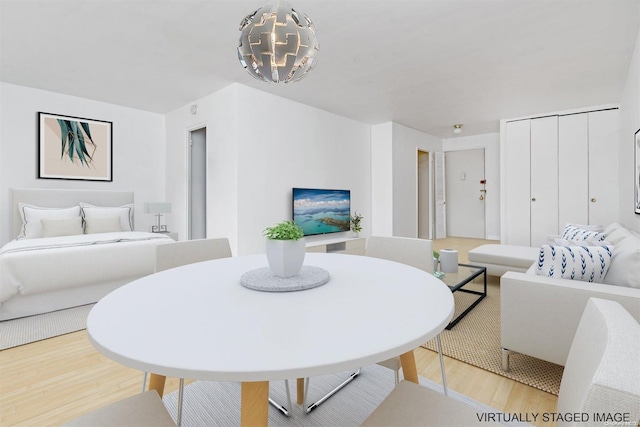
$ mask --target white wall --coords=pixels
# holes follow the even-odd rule
[[[619,197],[620,203],[620,222],[629,228],[640,232],[640,215],[635,214],[633,209],[634,199],[634,155],[633,140],[635,132],[640,129],[640,31],[636,43],[620,105],[621,133],[620,158],[620,193]]]
[[[377,125],[373,125],[371,129],[371,180],[372,202],[372,227],[371,231],[372,235],[383,236],[393,236],[393,163],[392,165],[393,151],[392,122],[387,122]]]
[[[418,208],[417,185],[418,163],[417,159],[418,150],[430,152],[442,151],[442,139],[393,122],[392,134],[393,146],[392,160],[393,174],[393,235],[401,237],[418,237]]]
[[[178,232],[181,241],[188,238],[188,142],[189,131],[203,127],[207,129],[207,237],[228,237],[234,254],[237,253],[238,209],[238,114],[237,101],[238,85],[233,84],[166,115],[166,138],[167,142],[166,183],[167,199],[173,203],[173,229]],[[197,114],[191,114],[191,105],[197,105]]]
[[[239,255],[264,252],[263,230],[274,223],[291,218],[291,188],[296,187],[340,189],[351,190],[352,208],[363,215],[363,236],[371,233],[371,173],[370,126],[308,106],[238,84],[233,85],[194,102],[198,107],[198,114],[193,117],[186,106],[167,115],[167,196],[177,204],[186,206],[186,132],[200,124],[207,124],[208,166],[208,237],[230,237],[233,253]],[[179,230],[186,230],[186,208],[185,215],[176,218],[180,223]],[[312,236],[307,240],[319,240],[322,236]]]
[[[479,148],[484,148],[485,152],[485,174],[487,183],[485,196],[486,212],[485,222],[486,238],[493,240],[500,240],[500,133],[490,133],[479,135],[469,136],[446,139],[443,143],[443,149],[445,152]],[[465,212],[453,212],[447,211],[447,216],[456,215],[464,216]]]
[[[165,181],[164,172],[165,153],[164,116],[157,114],[47,91],[4,83],[0,83],[1,102],[0,107],[0,147],[1,151],[0,164],[0,245],[15,237],[11,235],[11,213],[9,188],[41,188],[116,190],[133,190],[135,195],[135,229],[148,230],[155,217],[143,214],[143,202],[148,201],[163,201]],[[37,162],[38,129],[37,112],[44,112],[109,121],[113,122],[113,182],[38,179]]]
[[[374,225],[373,234],[385,236],[418,237],[418,151],[433,152],[442,151],[442,139],[393,122],[387,122],[372,126],[372,187],[374,215]]]

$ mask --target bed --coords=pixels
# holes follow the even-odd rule
[[[155,246],[174,241],[165,234],[133,231],[133,193],[128,191],[62,190],[56,189],[11,189],[13,235],[18,237],[0,248],[0,321],[37,314],[93,303],[119,286],[154,272],[155,266]]]

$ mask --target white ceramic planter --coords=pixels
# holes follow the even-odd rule
[[[304,238],[297,240],[266,240],[266,253],[268,262],[272,272],[277,276],[282,277],[290,277],[298,274],[303,264],[305,256],[305,240]]]

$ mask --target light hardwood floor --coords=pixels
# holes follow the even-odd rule
[[[97,408],[139,392],[141,387],[142,373],[114,362],[97,352],[89,342],[85,330],[6,350],[0,352],[0,426],[55,426]],[[541,414],[555,411],[557,400],[555,396],[450,358],[445,358],[447,380],[450,388],[501,411],[511,414]],[[419,375],[441,384],[440,370],[437,354],[419,347],[415,353]],[[461,262],[466,260],[466,251],[487,241],[476,239],[449,238],[434,241],[435,250],[449,247],[459,249]],[[166,388],[167,392],[177,390],[178,380],[169,379]],[[542,423],[539,416],[536,426],[551,426],[551,423]]]

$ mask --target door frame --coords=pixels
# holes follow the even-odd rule
[[[416,200],[416,237],[420,239],[420,205],[419,200],[421,188],[420,185],[420,172],[419,163],[420,153],[426,153],[428,156],[428,202],[429,207],[428,230],[428,239],[434,239],[435,231],[435,203],[434,190],[435,186],[434,173],[434,158],[435,152],[433,151],[418,148],[415,155],[416,173]]]
[[[186,233],[186,240],[190,240],[191,236],[191,217],[190,213],[191,201],[191,136],[192,132],[202,129],[204,129],[208,138],[208,127],[206,122],[202,122],[191,126],[185,129],[185,147],[186,153],[185,157],[186,161],[185,168],[186,172],[185,193],[185,207]],[[208,162],[205,162],[205,183],[208,179],[209,172],[208,167]],[[205,233],[206,235],[207,228],[206,213],[205,216]],[[205,138],[205,151],[208,157],[208,152]],[[208,211],[207,206],[205,201],[205,213]]]

